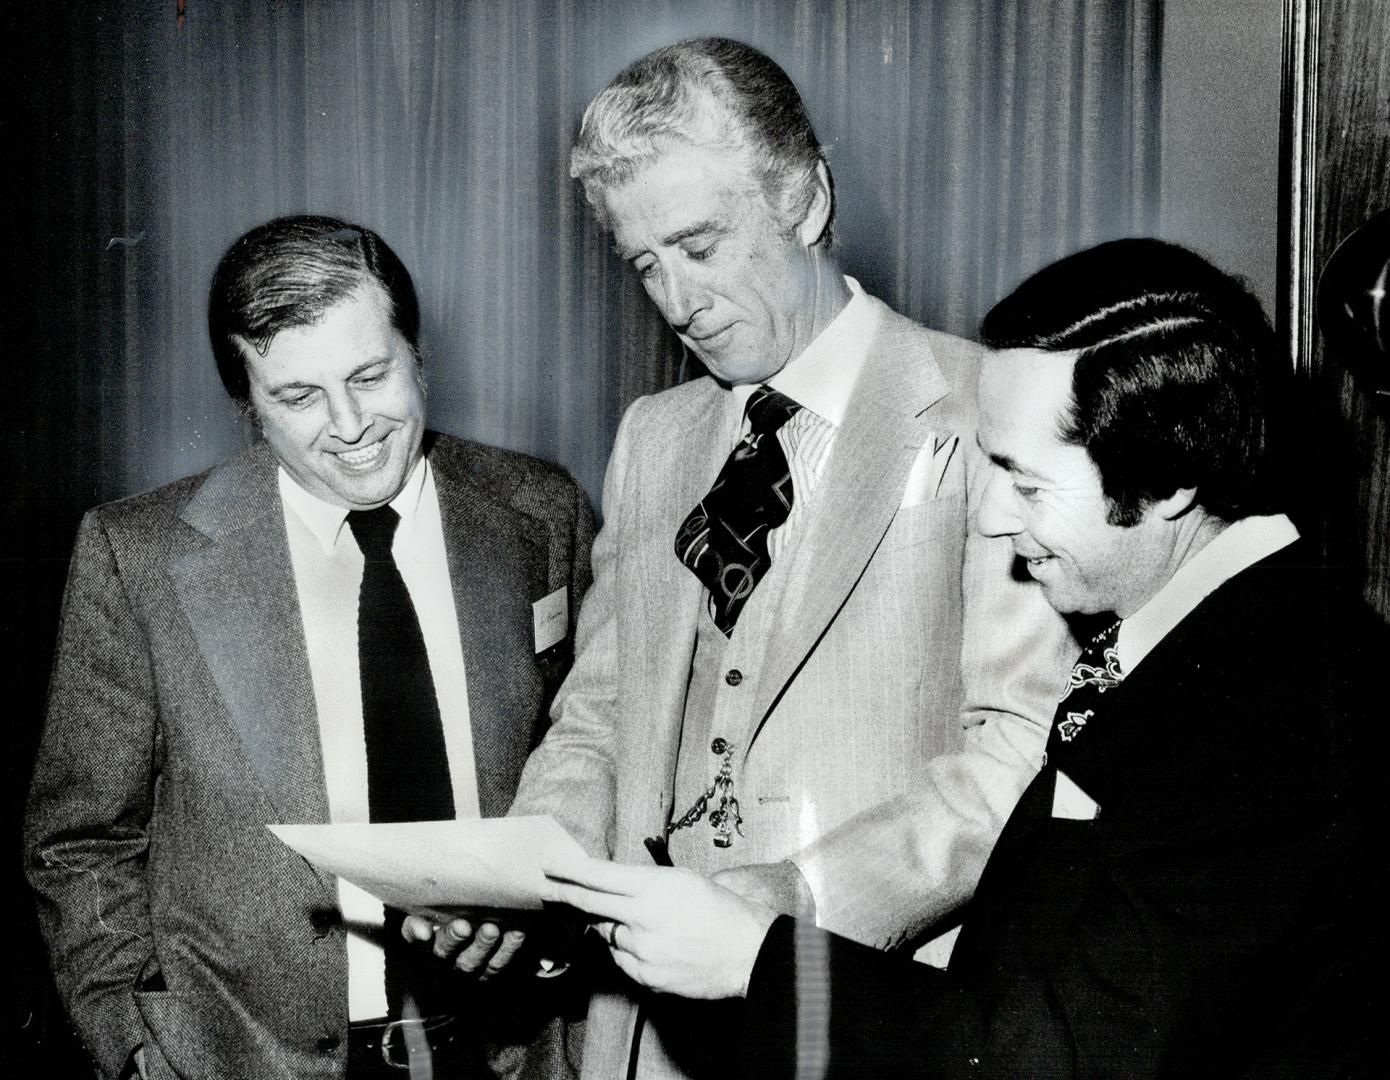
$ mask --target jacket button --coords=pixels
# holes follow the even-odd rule
[[[740,685],[743,680],[743,676],[740,670],[736,669],[730,669],[726,674],[724,678],[727,685],[734,687]]]
[[[334,1053],[340,1045],[340,1039],[335,1036],[321,1036],[316,1043],[316,1048],[320,1054],[328,1055]]]
[[[336,910],[324,908],[316,908],[310,914],[310,925],[317,936],[326,935],[337,927],[338,921]]]

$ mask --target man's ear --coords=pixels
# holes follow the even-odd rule
[[[812,197],[806,213],[796,228],[797,237],[802,246],[810,248],[820,238],[829,220],[832,204],[830,182],[824,161],[822,161],[817,163],[814,173],[809,182],[812,186]]]
[[[1163,499],[1155,500],[1150,506],[1150,510],[1165,520],[1172,521],[1187,513],[1195,504],[1197,489],[1193,488],[1179,488],[1171,495]]]

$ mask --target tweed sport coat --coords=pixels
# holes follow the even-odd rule
[[[1051,716],[1076,645],[1034,586],[1013,577],[1011,546],[979,535],[971,526],[973,495],[983,487],[985,461],[975,442],[975,381],[980,347],[924,329],[873,299],[878,328],[800,534],[788,554],[787,583],[761,670],[744,669],[737,687],[720,680],[716,730],[739,748],[734,765],[745,832],[724,855],[727,865],[796,858],[816,894],[822,924],[880,947],[914,935],[967,898],[1004,821],[1039,764]],[[604,525],[594,547],[595,582],[580,617],[575,664],[553,705],[554,726],[527,764],[514,812],[552,812],[594,855],[649,865],[643,838],[661,835],[672,809],[674,776],[696,630],[703,608],[702,584],[673,555],[674,538],[686,514],[706,492],[731,448],[728,392],[708,377],[635,402],[620,426],[604,487]],[[621,985],[592,999],[585,1045],[584,1075],[602,1080],[624,1074],[634,1027],[632,987]],[[910,479],[933,476],[931,489],[908,493]],[[679,1076],[679,1066],[651,1069]]]
[[[345,1067],[347,1016],[346,952],[334,881],[280,844],[265,827],[268,822],[326,822],[328,811],[316,709],[272,453],[260,444],[206,473],[90,512],[82,524],[72,562],[48,707],[26,818],[28,869],[58,986],[76,1028],[105,1076],[115,1076],[139,1043],[151,1077],[339,1077]],[[588,581],[592,518],[586,496],[563,470],[528,457],[441,435],[425,441],[436,482],[467,679],[481,809],[486,816],[506,812],[527,753],[541,737],[551,696],[569,666],[570,639],[536,655],[531,603],[566,588],[572,621]]]
[[[1383,1026],[1387,1003],[1385,722],[1381,673],[1390,641],[1343,580],[1317,569],[1318,552],[1302,541],[1250,567],[1213,592],[1111,690],[1075,741],[1053,743],[1047,763],[1017,806],[985,870],[947,972],[929,969],[837,939],[775,923],[752,975],[745,1053],[728,1061],[731,1076],[788,1080],[797,1075],[797,948],[823,956],[828,973],[829,1080],[872,1077],[1014,1078],[1381,1077],[1390,1065]],[[1055,809],[1060,772],[1100,808],[1093,817]]]

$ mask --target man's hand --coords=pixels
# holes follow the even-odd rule
[[[743,996],[763,939],[777,912],[760,903],[752,902],[686,869],[630,866],[592,859],[551,877],[554,890],[550,898],[600,917],[594,926],[608,944],[616,965],[637,983],[662,992],[707,999]]]
[[[715,873],[712,880],[717,884],[738,894],[746,899],[799,919],[814,921],[816,909],[814,896],[805,878],[795,863],[789,860],[775,863],[752,864]]]
[[[433,953],[444,960],[451,961],[459,971],[469,974],[476,973],[480,982],[499,973],[507,966],[526,939],[525,931],[514,929],[503,930],[497,920],[456,918],[438,926],[420,915],[408,915],[402,923],[402,935],[408,942],[433,942]]]

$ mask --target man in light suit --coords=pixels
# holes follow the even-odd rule
[[[995,350],[981,366],[979,441],[994,464],[978,517],[982,531],[1008,538],[1058,610],[1103,615],[1058,707],[1044,766],[1010,817],[971,903],[948,972],[923,968],[785,919],[692,875],[602,863],[574,868],[556,897],[601,915],[619,967],[655,990],[713,997],[748,995],[743,1045],[725,1064],[738,1077],[1257,1077],[1384,1076],[1389,1062],[1383,1039],[1386,893],[1383,670],[1387,629],[1363,607],[1348,573],[1325,569],[1280,508],[1291,496],[1276,467],[1277,417],[1287,364],[1253,296],[1191,252],[1156,240],[1125,240],[1087,250],[1038,273],[986,317],[982,336]]]
[[[707,38],[657,50],[618,75],[587,109],[571,169],[663,316],[710,375],[635,403],[622,421],[607,473],[593,587],[580,619],[575,666],[553,705],[554,725],[527,765],[514,813],[552,813],[592,854],[638,863],[658,854],[880,947],[915,938],[969,896],[1000,827],[1037,768],[1070,647],[1065,627],[1031,586],[1012,577],[1010,545],[976,535],[968,525],[986,465],[975,444],[977,347],[903,319],[841,274],[831,250],[834,184],[795,86],[770,58],[738,42]],[[632,983],[617,979],[594,994],[586,1033],[584,1075],[622,1076],[635,1052],[643,1076],[717,1073],[727,1044],[720,1020],[651,1002],[639,1023]]]
[[[407,270],[375,232],[328,217],[279,218],[242,236],[225,254],[212,284],[208,325],[221,376],[232,398],[251,417],[264,440],[207,472],[88,513],[78,536],[27,820],[28,869],[58,985],[77,1029],[104,1077],[375,1077],[432,1059],[437,1075],[490,1076],[485,1047],[528,1040],[529,1029],[486,1014],[493,994],[465,1007],[457,975],[440,987],[406,955],[379,902],[313,868],[269,833],[267,823],[386,820],[504,814],[570,659],[572,623],[589,578],[592,519],[585,494],[562,469],[521,455],[425,431],[417,299]],[[492,1064],[551,1076],[567,1073],[564,1046],[545,1044],[546,1063],[510,1047]]]

